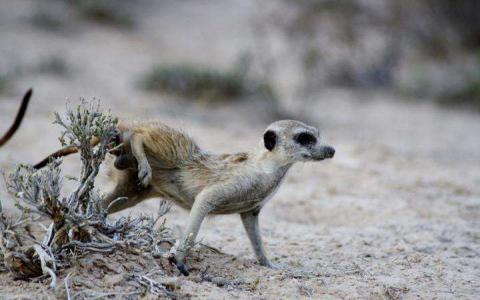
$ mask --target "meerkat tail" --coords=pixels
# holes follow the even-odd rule
[[[14,134],[18,129],[20,126],[27,109],[33,90],[30,88],[23,97],[21,105],[17,114],[15,118],[14,122],[7,132],[0,139],[0,147],[7,143]]]
[[[58,158],[73,154],[78,152],[78,148],[74,146],[69,146],[71,147],[66,147],[59,150],[49,155],[41,161],[35,165],[34,164],[34,169],[40,169],[44,167],[51,161]]]
[[[44,167],[51,161],[58,158],[70,155],[71,154],[77,153],[79,151],[78,147],[74,146],[69,146],[64,148],[63,148],[49,155],[41,161],[33,166],[35,170],[36,169],[40,169]],[[97,145],[100,141],[101,140],[97,137],[93,137],[90,143],[93,146]]]

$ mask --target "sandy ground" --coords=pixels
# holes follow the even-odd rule
[[[195,252],[190,262],[194,270],[192,276],[183,277],[172,271],[168,272],[168,279],[181,297],[220,299],[296,299],[300,298],[327,299],[476,299],[480,294],[480,117],[476,113],[437,107],[427,100],[403,101],[386,92],[357,92],[331,89],[321,92],[303,117],[321,128],[324,138],[338,150],[333,161],[295,165],[284,184],[261,213],[261,225],[268,255],[280,269],[267,269],[256,264],[238,215],[211,217],[203,225],[199,236],[202,242],[221,250],[222,254],[200,249]],[[130,32],[122,32],[114,28],[74,22],[60,35],[36,29],[25,21],[36,8],[36,1],[1,1],[0,5],[0,67],[9,69],[16,65],[28,69],[53,56],[60,56],[67,62],[68,74],[61,75],[27,72],[14,78],[12,86],[0,97],[0,129],[6,129],[15,114],[20,96],[28,86],[34,86],[35,93],[24,124],[14,139],[0,151],[0,167],[8,172],[20,162],[34,162],[58,147],[58,129],[51,124],[53,111],[63,111],[66,99],[74,103],[81,97],[97,97],[117,115],[126,118],[158,118],[171,125],[183,128],[193,136],[201,146],[215,152],[237,152],[253,147],[272,118],[271,107],[253,100],[214,105],[181,101],[164,95],[148,94],[138,88],[138,79],[153,63],[182,60],[223,67],[232,62],[251,39],[247,24],[255,4],[247,1],[181,3],[145,1],[148,8],[137,12],[142,23]],[[0,299],[49,297],[56,294],[48,289],[48,280],[31,283],[13,281],[7,274],[0,274]],[[103,282],[105,290],[121,290],[122,284],[114,277],[129,268],[97,273],[81,263],[77,268],[77,289],[88,287],[87,281]],[[186,222],[187,212],[175,207],[168,217],[168,225],[179,235]],[[121,256],[115,260],[140,271],[148,271],[152,263]],[[150,200],[125,213],[148,212],[157,207],[157,200]],[[74,157],[65,161],[65,172],[73,175],[79,164]],[[14,213],[3,183],[0,184],[0,196],[5,206]],[[98,186],[103,189],[108,183],[101,177]],[[232,35],[226,40],[222,34],[227,28]]]

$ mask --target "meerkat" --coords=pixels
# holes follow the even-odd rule
[[[160,122],[146,122],[120,123],[118,127],[118,141],[122,146],[113,154],[117,157],[109,170],[115,186],[111,192],[105,196],[102,206],[111,214],[133,206],[147,199],[156,197],[165,198],[190,211],[188,222],[184,234],[177,244],[173,259],[182,274],[189,275],[184,262],[187,253],[194,243],[202,222],[208,214],[239,214],[259,264],[263,266],[272,267],[264,249],[259,228],[259,214],[262,208],[277,190],[290,167],[296,162],[319,161],[333,157],[335,153],[334,148],[321,142],[318,130],[299,121],[283,120],[270,124],[265,131],[259,144],[249,152],[218,155],[204,151],[187,135]],[[52,158],[63,156],[75,152],[75,148],[69,147],[54,153],[35,166],[40,169]]]
[[[296,162],[317,161],[334,157],[335,149],[321,142],[318,130],[301,122],[292,120],[281,120],[273,123],[267,127],[259,144],[251,152],[217,155],[204,151],[187,135],[160,122],[140,122],[118,126],[123,146],[110,170],[116,183],[112,192],[106,196],[103,205],[111,214],[135,205],[146,199],[156,197],[165,198],[190,211],[186,229],[176,248],[174,261],[182,274],[188,275],[184,262],[187,253],[194,243],[202,222],[208,214],[239,214],[258,261],[263,266],[271,267],[272,265],[266,255],[260,234],[259,223],[259,214],[262,208],[277,190],[290,167]]]

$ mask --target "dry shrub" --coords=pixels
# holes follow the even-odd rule
[[[107,210],[101,206],[102,195],[94,189],[95,179],[98,174],[100,166],[109,151],[115,147],[114,141],[117,134],[116,128],[117,120],[108,113],[102,112],[97,104],[83,102],[75,109],[69,109],[63,118],[57,113],[55,123],[63,127],[64,131],[60,139],[63,145],[79,147],[81,162],[81,170],[74,189],[67,195],[62,195],[61,190],[63,178],[61,171],[62,161],[58,159],[50,162],[44,169],[36,170],[32,166],[21,165],[6,178],[7,189],[14,198],[22,215],[17,219],[10,218],[3,213],[0,206],[0,271],[9,271],[15,278],[24,279],[46,275],[51,277],[51,288],[55,287],[57,283],[56,275],[58,270],[69,267],[74,257],[91,253],[112,253],[116,251],[145,255],[152,257],[168,256],[168,250],[161,246],[166,243],[171,246],[174,242],[164,222],[160,224],[159,228],[155,228],[159,220],[168,212],[170,205],[163,201],[157,216],[122,217],[114,221],[107,220]],[[154,295],[172,296],[158,284],[143,276],[137,276],[138,282]],[[91,141],[95,137],[101,141],[96,146],[92,146]],[[43,236],[38,237],[30,232],[44,232]],[[43,226],[42,220],[48,220],[49,226]]]
[[[240,57],[234,66],[228,70],[219,70],[187,64],[179,64],[159,65],[152,68],[144,77],[141,84],[144,89],[151,91],[156,91],[175,95],[187,98],[214,100],[223,100],[238,99],[242,97],[257,96],[264,98],[271,99],[275,97],[274,92],[269,83],[263,80],[250,78],[249,74],[250,60],[248,54]]]

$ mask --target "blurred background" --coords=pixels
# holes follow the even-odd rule
[[[445,118],[426,111],[437,110],[441,114],[461,110],[474,112],[466,118],[474,118],[480,107],[480,4],[475,0],[403,1],[311,0],[289,1],[137,1],[109,0],[0,1],[0,91],[2,110],[14,111],[20,96],[27,87],[33,86],[36,91],[30,119],[60,108],[67,98],[76,101],[80,97],[101,99],[119,115],[130,117],[164,117],[215,124],[240,122],[243,129],[256,123],[263,125],[278,118],[296,118],[327,128],[358,130],[358,138],[376,140],[380,134],[364,127],[371,126],[382,133],[381,140],[390,146],[417,153],[431,147],[442,147],[450,153],[446,142],[456,144],[456,153],[478,147],[479,140],[458,132],[436,146],[436,131],[444,131]],[[418,135],[421,149],[415,149],[401,141],[412,134]]]
[[[11,123],[26,89],[33,86],[34,95],[23,125],[12,141],[0,150],[0,168],[8,171],[21,162],[34,163],[59,147],[57,127],[51,125],[53,111],[63,112],[66,102],[76,104],[81,97],[100,99],[103,106],[122,118],[159,119],[173,126],[184,128],[201,146],[214,152],[246,151],[258,143],[265,127],[274,120],[289,118],[298,119],[319,127],[325,140],[338,150],[334,160],[324,163],[295,166],[283,187],[265,210],[264,230],[269,251],[278,262],[322,269],[349,268],[348,261],[368,264],[371,278],[354,278],[350,288],[344,287],[345,276],[325,279],[331,292],[337,295],[375,296],[383,285],[405,286],[407,292],[427,297],[432,290],[445,296],[478,296],[479,286],[472,283],[479,276],[480,186],[480,2],[475,0],[376,1],[372,0],[224,0],[220,1],[90,0],[0,0],[0,132],[5,131]],[[208,221],[202,234],[205,240],[229,253],[251,258],[251,253],[236,215]],[[174,210],[171,224],[181,230],[186,212]],[[74,173],[78,165],[76,158],[67,158],[65,171]],[[314,291],[323,291],[325,286],[315,281],[308,283]],[[154,201],[137,206],[135,211],[145,211]],[[0,186],[0,197],[8,199],[2,182]],[[406,257],[412,276],[405,276]],[[278,292],[273,283],[267,292]],[[299,241],[306,247],[294,246]]]

